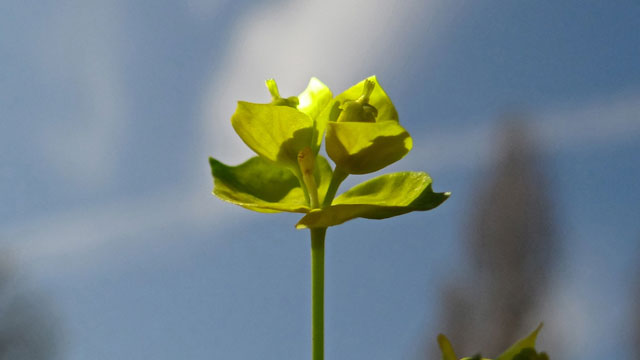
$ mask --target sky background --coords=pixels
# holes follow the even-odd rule
[[[152,1],[11,0],[0,2],[0,239],[3,252],[10,255],[25,289],[39,293],[56,324],[61,359],[303,359],[309,357],[309,232],[294,230],[297,214],[257,214],[213,198],[208,155],[236,165],[252,155],[234,133],[229,121],[237,100],[269,102],[264,80],[274,76],[284,96],[300,93],[312,75],[319,78],[337,94],[374,73],[399,110],[401,124],[413,135],[414,148],[403,160],[382,171],[419,170],[430,172],[436,191],[452,191],[452,197],[436,211],[410,214],[384,221],[355,220],[328,231],[326,262],[326,355],[328,359],[412,359],[423,344],[438,335],[438,305],[441,286],[465,270],[463,246],[477,189],[492,169],[501,116],[510,109],[522,110],[543,154],[562,244],[550,295],[538,321],[546,322],[539,345],[557,359],[630,358],[633,350],[631,332],[640,250],[640,4],[636,1],[483,1],[236,1],[224,0]]]

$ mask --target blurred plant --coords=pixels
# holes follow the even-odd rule
[[[33,291],[26,291],[20,283],[20,279],[15,273],[12,259],[5,253],[0,256],[0,360],[49,360],[58,358],[57,339],[59,335],[58,327],[44,299]]]
[[[504,117],[497,154],[497,163],[485,185],[473,192],[477,195],[472,224],[467,238],[468,256],[466,263],[472,266],[460,279],[454,280],[442,294],[444,325],[447,332],[463,351],[472,351],[481,343],[485,352],[496,353],[509,345],[514,334],[522,331],[531,317],[536,318],[535,313],[545,295],[551,269],[558,255],[552,201],[545,171],[534,138],[524,125],[521,115],[509,114]],[[477,294],[472,299],[468,294]]]
[[[543,352],[539,353],[535,350],[535,344],[537,336],[542,326],[541,323],[535,330],[526,337],[518,341],[498,356],[495,360],[550,360],[547,354]],[[442,333],[438,337],[438,343],[442,353],[442,360],[457,360],[454,350],[448,339]],[[483,358],[480,354],[470,357],[465,357],[460,360],[491,360]]]

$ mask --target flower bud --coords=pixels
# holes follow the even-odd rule
[[[340,108],[342,110],[336,121],[339,122],[375,122],[378,112],[376,108],[368,103],[372,92],[375,86],[374,82],[367,79],[364,83],[362,95],[356,100],[348,100],[343,103]]]
[[[367,174],[381,169],[398,160],[408,153],[412,146],[412,141],[409,134],[398,122],[397,113],[390,100],[374,77],[369,77],[338,96],[336,101],[343,101],[341,106],[334,105],[324,112],[328,120],[325,139],[327,153],[341,171],[351,174]],[[357,98],[356,100],[347,100]]]

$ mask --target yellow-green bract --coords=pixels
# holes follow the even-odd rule
[[[337,225],[355,218],[381,219],[416,211],[431,210],[449,198],[449,193],[433,193],[430,175],[423,172],[402,172],[378,176],[352,188],[334,199],[338,186],[350,174],[365,174],[377,171],[404,157],[411,150],[412,140],[408,132],[400,125],[396,108],[373,75],[333,98],[329,88],[316,78],[311,79],[306,89],[296,97],[281,98],[275,81],[268,80],[267,85],[272,97],[272,102],[262,104],[240,101],[230,121],[238,136],[258,155],[239,165],[230,167],[211,157],[210,163],[214,180],[214,194],[225,201],[259,212],[296,212],[307,214],[297,223],[296,228],[321,228]],[[327,153],[335,165],[333,169],[327,159],[318,154],[324,136],[326,140]],[[304,175],[300,167],[302,157],[307,165]]]
[[[497,357],[495,360],[549,360],[548,356],[545,352],[538,353],[535,349],[536,338],[543,325],[541,323],[537,328],[526,337],[521,339]],[[444,334],[439,334],[437,340],[442,353],[442,360],[458,360],[451,344]],[[472,357],[465,357],[460,360],[491,360],[478,356]]]

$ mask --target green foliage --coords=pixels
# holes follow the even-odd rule
[[[375,123],[361,122],[333,122],[329,123],[326,136],[327,153],[340,169],[350,174],[365,174],[377,171],[399,160],[409,152],[413,144],[409,133],[396,122],[392,121],[384,121]]]
[[[437,338],[438,343],[442,353],[442,360],[457,360],[457,358],[450,342],[446,336],[442,334],[439,334]]]
[[[508,349],[496,358],[496,360],[511,360],[521,352],[525,349],[530,348],[535,348],[535,344],[537,336],[543,325],[544,324],[540,324],[536,329],[527,336],[523,338],[518,341]]]
[[[352,219],[359,217],[371,219],[382,219],[404,214],[413,211],[423,211],[435,208],[448,198],[449,193],[433,193],[431,186],[431,179],[428,174],[420,172],[401,172],[379,176],[356,186],[336,198],[330,207],[312,210],[300,220],[296,226],[298,228],[314,228],[338,225]]]
[[[312,351],[314,360],[323,359],[323,297],[324,235],[327,227],[338,225],[355,218],[383,219],[416,211],[430,210],[440,205],[449,197],[450,193],[437,193],[432,190],[432,178],[425,172],[400,172],[379,176],[357,185],[336,198],[337,190],[344,179],[350,174],[368,174],[379,170],[401,159],[411,150],[413,143],[409,134],[399,123],[397,110],[373,75],[333,98],[330,89],[314,77],[299,96],[281,97],[276,82],[272,79],[265,81],[271,97],[271,103],[261,104],[239,101],[231,120],[232,126],[243,141],[258,155],[237,166],[229,166],[213,158],[209,159],[214,181],[213,193],[223,200],[259,212],[295,212],[305,214],[295,227],[311,229],[312,245],[312,314]],[[540,327],[500,355],[496,360],[548,360],[547,354],[535,352],[535,340]],[[438,335],[443,360],[457,360],[456,354],[445,335]],[[333,169],[327,160],[318,154],[325,133],[327,153],[336,165]],[[486,360],[477,355],[466,360]]]
[[[334,199],[340,183],[350,174],[366,174],[379,170],[400,159],[411,150],[412,140],[408,132],[399,125],[397,111],[374,75],[353,86],[333,99],[330,89],[316,78],[311,79],[306,89],[299,96],[281,97],[275,80],[267,80],[266,84],[271,96],[271,103],[261,104],[240,101],[231,119],[232,126],[241,138],[258,156],[236,166],[228,166],[210,157],[210,163],[214,180],[214,194],[224,200],[258,212],[297,212],[307,214],[297,223],[297,228],[320,228],[337,225],[355,218],[382,219],[415,211],[423,211],[435,208],[447,199],[450,193],[433,193],[430,176],[422,172],[405,172],[383,175],[360,184]],[[335,169],[318,153],[325,131],[327,152],[335,164]]]
[[[261,157],[254,157],[240,165],[233,167],[224,164],[213,158],[209,159],[214,181],[214,188],[213,193],[220,198],[231,203],[242,206],[248,209],[260,212],[295,212],[304,213],[311,211],[298,178],[287,168],[269,161]],[[316,160],[314,174],[322,200],[330,181],[332,173],[330,165],[324,157],[318,156]]]
[[[537,336],[543,325],[541,323],[535,330],[525,337],[521,339],[501,354],[494,360],[550,360],[547,354],[543,352],[537,353],[535,349],[535,344]],[[443,356],[442,357],[443,360],[457,360],[452,346],[446,336],[439,334],[437,340]],[[475,355],[474,357],[466,357],[460,360],[491,360],[483,358],[479,355]]]

